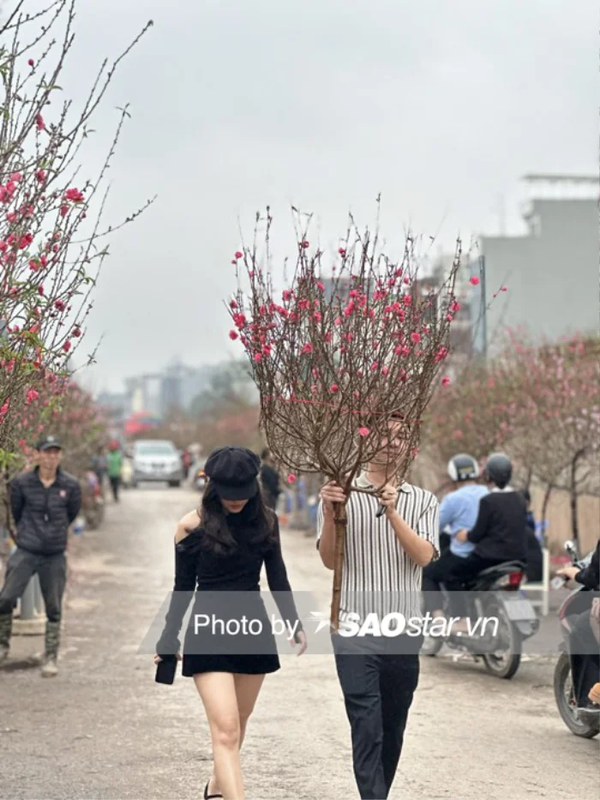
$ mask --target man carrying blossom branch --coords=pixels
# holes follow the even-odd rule
[[[423,636],[409,637],[403,633],[391,636],[366,635],[359,638],[344,635],[344,624],[350,621],[362,624],[374,614],[379,621],[388,614],[402,614],[406,619],[420,616],[419,598],[423,568],[438,556],[439,506],[431,493],[397,479],[397,465],[410,439],[403,421],[394,419],[389,422],[390,433],[380,452],[354,482],[353,490],[348,497],[337,483],[329,482],[322,488],[318,516],[318,550],[325,566],[333,570],[335,549],[334,504],[346,504],[347,521],[339,631],[332,634],[337,671],[351,728],[354,772],[361,799],[370,800],[388,798],[400,757],[408,715],[419,676],[419,653]],[[385,507],[385,516],[378,516],[379,507]]]

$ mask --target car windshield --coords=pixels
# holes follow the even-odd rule
[[[175,448],[167,443],[150,443],[141,445],[139,443],[136,447],[136,453],[139,455],[147,455],[152,456],[167,455],[173,456],[177,454]]]

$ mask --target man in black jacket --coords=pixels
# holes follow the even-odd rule
[[[62,451],[60,443],[55,437],[49,436],[38,443],[38,465],[35,469],[18,475],[11,483],[10,492],[11,509],[16,524],[15,549],[8,561],[4,585],[0,591],[0,663],[8,657],[12,627],[12,614],[17,601],[22,595],[33,575],[38,574],[46,612],[45,652],[42,667],[42,675],[48,678],[57,674],[57,659],[60,637],[62,599],[66,582],[66,551],[69,526],[78,515],[81,505],[81,489],[77,479],[63,471],[60,466]]]
[[[446,588],[452,592],[454,614],[461,617],[465,616],[465,601],[461,591],[465,583],[473,579],[483,570],[501,563],[511,561],[527,561],[526,502],[522,494],[512,489],[509,484],[512,474],[512,464],[506,455],[499,453],[489,457],[485,470],[485,475],[492,488],[488,495],[481,498],[477,520],[474,527],[469,531],[463,530],[456,535],[457,541],[468,541],[476,544],[473,553],[454,565],[445,582]]]
[[[281,493],[280,478],[269,449],[264,449],[261,455],[261,459],[262,463],[260,473],[260,480],[265,504],[274,511],[276,510],[279,496]]]

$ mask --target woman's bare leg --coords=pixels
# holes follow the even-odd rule
[[[235,674],[234,678],[240,722],[240,749],[244,739],[248,720],[253,710],[265,677],[264,674],[257,675]]]
[[[264,675],[256,675],[234,674],[234,681],[237,700],[240,725],[240,750],[244,739],[248,720],[253,710],[265,677]],[[210,780],[209,787],[209,795],[220,792],[219,784],[213,766],[213,774]]]
[[[215,779],[224,800],[244,800],[244,791],[239,752],[241,736],[239,712],[234,677],[231,673],[209,672],[194,675],[194,681],[203,702],[211,733]],[[212,785],[209,793],[214,793],[217,789]]]

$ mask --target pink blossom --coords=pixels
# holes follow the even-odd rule
[[[35,259],[30,259],[29,264],[29,266],[32,271],[37,272],[40,270],[41,266],[40,262],[37,259],[33,258]]]
[[[31,67],[34,67],[34,60],[30,58],[28,61],[28,65]]]
[[[358,431],[359,435],[364,438],[365,437],[369,435],[370,431],[370,429],[366,427],[360,427]]]
[[[30,404],[39,398],[39,392],[34,389],[30,389],[27,391],[26,398],[26,404]]]
[[[43,118],[41,114],[39,112],[36,117],[36,121],[37,129],[41,131],[45,130],[45,123]]]
[[[61,312],[65,312],[66,306],[65,302],[59,299],[57,299],[54,304],[56,309]]]
[[[504,286],[500,288],[502,292],[507,292],[508,290],[508,288]]]
[[[322,321],[322,315],[319,311],[315,311],[317,312],[314,312],[313,317],[316,322],[319,323]]]
[[[38,284],[38,292],[40,296],[43,296],[44,294],[44,286],[40,284],[39,286]]]
[[[408,307],[409,306],[412,304],[412,296],[407,294],[403,296],[403,301],[404,305]]]
[[[337,317],[336,319],[335,317],[334,324],[337,328],[338,327],[342,324],[342,320],[340,317]]]
[[[442,384],[442,386],[446,387],[450,385],[451,384],[451,380],[449,377],[445,376],[446,377],[443,377],[441,382]]]
[[[290,473],[287,477],[287,481],[289,484],[293,484],[296,482],[297,478],[295,474]]]
[[[36,172],[36,180],[40,183],[44,183],[46,179],[47,175],[46,171],[43,169],[41,169]]]
[[[346,249],[342,247],[341,246],[338,250],[339,255],[340,255],[342,258],[346,256]]]
[[[81,191],[74,187],[69,189],[65,193],[65,199],[74,203],[80,203],[84,201],[84,196]]]
[[[258,352],[254,354],[254,360],[256,363],[260,363],[262,360],[262,354]]]
[[[236,300],[234,299],[232,299],[229,304],[229,305],[231,309],[235,309],[238,308],[238,304]]]
[[[386,366],[384,367],[383,367],[381,371],[384,376],[387,376],[389,372],[389,368]]]
[[[301,242],[301,248],[306,249],[310,246],[310,245],[309,241],[305,240]]]
[[[15,183],[19,183],[22,179],[22,175],[20,172],[16,172],[10,175],[10,181],[14,182]]]
[[[72,331],[72,336],[76,338],[80,338],[82,334],[81,328],[79,326],[75,326]]]
[[[332,384],[330,387],[331,394],[332,393],[336,394],[339,390],[339,386],[336,384]]]
[[[301,351],[302,354],[309,354],[313,352],[313,347],[311,343],[306,343],[303,347]]]
[[[292,296],[292,292],[289,290],[284,290],[282,294],[282,297],[284,302],[288,302],[291,300]]]
[[[71,349],[72,346],[70,341],[66,341],[63,346],[63,349],[65,353],[68,353]]]
[[[17,216],[16,212],[12,211],[7,213],[6,217],[9,222],[12,223],[16,222],[17,218]]]
[[[235,259],[238,260],[242,258],[243,257],[243,253],[240,251],[236,251],[234,255]]]
[[[417,345],[421,340],[421,335],[417,332],[413,332],[410,337],[412,342]]]
[[[3,240],[0,240],[0,252],[4,252],[6,251],[8,247],[7,243]]]
[[[375,362],[371,365],[370,370],[372,372],[373,372],[377,371],[379,366],[378,363],[379,362]]]
[[[60,214],[63,218],[64,217],[68,214],[69,209],[68,206],[64,205],[60,207]]]
[[[471,285],[475,286],[479,285],[480,281],[480,278],[476,276],[472,276],[470,279],[470,281]]]

